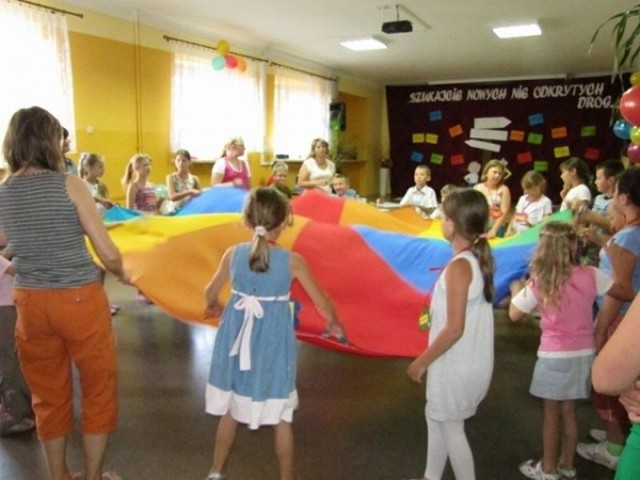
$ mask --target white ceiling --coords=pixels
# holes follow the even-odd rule
[[[413,20],[414,32],[390,35],[381,32],[381,23],[396,19],[396,4],[379,0],[64,0],[68,4],[129,20],[138,19],[139,23],[157,28],[172,36],[185,35],[215,45],[219,39],[230,41],[232,50],[276,61],[289,57],[299,65],[309,65],[317,72],[348,76],[382,85],[423,83],[437,81],[493,79],[610,72],[613,57],[608,32],[602,33],[589,55],[590,38],[599,25],[611,16],[636,4],[638,0],[402,0],[399,18]],[[544,36],[521,39],[500,40],[492,33],[492,26],[539,21]],[[374,34],[388,43],[389,48],[381,51],[353,52],[339,46],[339,40]]]

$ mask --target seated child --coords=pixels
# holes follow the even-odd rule
[[[546,189],[546,181],[543,175],[536,171],[529,171],[522,177],[521,184],[524,193],[519,199],[516,205],[514,214],[507,229],[506,236],[514,235],[522,232],[538,224],[546,217],[552,213],[552,201],[544,194]]]
[[[292,190],[287,186],[288,165],[285,161],[277,160],[272,165],[272,175],[268,181],[267,180],[267,185],[275,189],[284,195],[288,198],[291,198],[293,194]]]
[[[349,178],[342,174],[338,173],[333,176],[332,183],[333,195],[342,198],[352,198],[354,199],[358,197],[356,191],[350,187]]]
[[[446,196],[458,188],[452,184],[445,184],[440,190],[440,202],[436,208],[430,216],[431,219],[442,218],[442,204],[445,200]]]
[[[96,206],[101,216],[109,209],[115,205],[115,202],[109,198],[109,192],[106,184],[99,179],[104,175],[105,167],[104,160],[101,155],[93,153],[87,153],[85,152],[81,154],[79,164],[79,175],[84,180],[96,203]]]
[[[414,175],[415,186],[409,188],[400,202],[401,207],[407,206],[412,208],[423,218],[430,218],[430,216],[438,205],[435,191],[427,185],[431,178],[431,173],[429,167],[425,165],[418,165],[415,170]]]

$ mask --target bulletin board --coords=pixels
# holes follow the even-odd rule
[[[512,175],[507,181],[515,204],[521,192],[520,179],[528,170],[537,170],[547,178],[547,195],[557,204],[561,187],[559,164],[570,157],[581,157],[591,166],[592,174],[596,164],[608,158],[619,158],[625,144],[612,133],[612,111],[623,91],[621,83],[608,76],[558,79],[481,83],[468,83],[437,85],[387,86],[386,91],[392,165],[391,176],[392,195],[401,196],[413,183],[413,173],[417,165],[424,164],[430,167],[432,174],[430,186],[437,191],[447,183],[462,186],[474,183],[474,167],[491,159],[504,159]]]

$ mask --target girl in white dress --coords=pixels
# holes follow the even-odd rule
[[[452,244],[453,256],[434,285],[431,302],[431,328],[428,348],[412,362],[407,371],[408,377],[419,383],[426,371],[426,415],[428,434],[427,463],[423,479],[441,480],[448,458],[456,479],[473,480],[475,476],[473,457],[464,429],[464,420],[474,415],[479,404],[487,394],[492,374],[494,353],[493,342],[494,337],[492,300],[494,293],[493,278],[494,262],[485,232],[489,215],[488,203],[481,192],[471,189],[460,189],[449,193],[443,203],[442,229],[444,237]]]

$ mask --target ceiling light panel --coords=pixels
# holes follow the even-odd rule
[[[540,27],[536,22],[531,24],[513,25],[509,26],[492,28],[494,32],[500,39],[515,38],[535,36],[538,36],[542,34]]]

